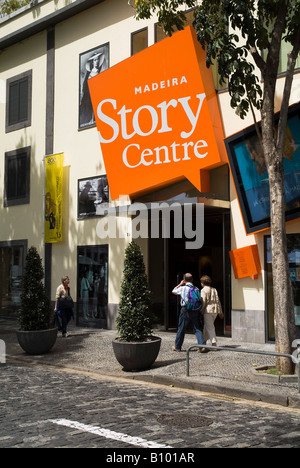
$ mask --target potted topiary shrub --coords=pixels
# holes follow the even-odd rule
[[[35,247],[31,247],[28,252],[26,257],[25,270],[21,285],[20,309],[18,315],[20,329],[17,333],[19,343],[23,350],[30,354],[42,354],[47,352],[54,346],[57,336],[57,328],[51,327],[52,311],[50,300],[46,294],[45,288],[43,283],[44,273],[41,259]]]
[[[133,240],[126,249],[125,256],[124,267],[120,298],[119,313],[116,320],[117,324],[118,337],[113,342],[113,347],[116,358],[126,371],[136,371],[149,368],[153,364],[157,357],[160,349],[161,339],[152,335],[152,323],[153,317],[151,309],[151,293],[148,287],[148,282],[142,253],[140,248]]]

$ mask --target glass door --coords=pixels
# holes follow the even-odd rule
[[[204,233],[204,245],[199,249],[186,249],[185,245],[187,238],[176,238],[172,234],[169,239],[155,238],[150,238],[148,243],[149,251],[149,262],[148,271],[149,283],[152,294],[153,312],[155,316],[155,326],[168,330],[177,328],[180,305],[177,296],[172,294],[172,290],[183,279],[183,274],[188,272],[192,274],[197,287],[201,288],[200,279],[202,275],[207,274],[212,277],[214,286],[218,291],[222,305],[225,318],[224,320],[217,318],[215,325],[218,335],[231,335],[231,268],[229,256],[230,244],[230,215],[229,210],[223,210],[215,208],[205,207]]]
[[[296,326],[300,327],[300,234],[288,234],[287,239],[289,267],[291,277],[294,296],[294,304],[295,320]],[[267,285],[266,297],[267,309],[267,338],[270,342],[275,340],[274,317],[274,308],[273,287],[272,264],[271,237],[269,236],[265,238],[266,265]]]
[[[77,264],[78,268],[77,281],[77,324],[81,326],[87,326],[97,328],[107,328],[108,298],[108,245],[97,245],[95,246],[78,246],[77,251]]]
[[[26,241],[19,244],[16,242],[8,242],[6,243],[0,243],[0,315],[11,316],[16,316],[20,301],[21,289],[21,281],[24,272],[24,268],[26,245]]]

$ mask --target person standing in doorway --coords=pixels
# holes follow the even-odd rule
[[[204,315],[204,336],[205,342],[209,340],[211,341],[212,346],[217,346],[216,332],[214,323],[218,315],[222,320],[224,317],[221,305],[218,294],[217,290],[211,286],[212,281],[209,276],[205,275],[200,278],[202,288],[201,292],[201,296],[203,301],[202,312]]]
[[[204,341],[201,322],[200,314],[200,310],[188,310],[187,307],[189,296],[189,292],[191,287],[193,287],[193,278],[190,273],[186,273],[183,279],[180,284],[173,289],[172,293],[181,297],[181,307],[178,324],[178,328],[175,341],[175,346],[173,346],[172,350],[180,352],[182,347],[185,336],[187,326],[191,323],[199,345],[203,345]],[[201,351],[205,351],[205,349],[201,349]]]
[[[80,287],[82,301],[83,307],[83,311],[84,319],[87,320],[89,319],[89,292],[93,290],[92,289],[90,283],[88,279],[88,271],[85,271],[83,277],[81,281],[81,289]]]

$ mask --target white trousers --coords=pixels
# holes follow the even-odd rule
[[[210,314],[204,314],[204,340],[206,341],[210,340],[212,344],[213,343],[217,343],[216,334],[214,323],[217,317],[217,313],[212,313]]]

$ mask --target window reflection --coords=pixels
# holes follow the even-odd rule
[[[295,323],[300,332],[300,234],[289,234],[287,237],[289,268],[292,284],[294,296],[294,303]],[[266,237],[266,253],[267,275],[267,303],[268,325],[268,340],[275,340],[274,317],[274,309],[273,286],[272,263],[271,237]]]
[[[0,256],[1,260],[0,265],[0,315],[11,316],[17,316],[17,313],[20,302],[21,288],[21,282],[24,271],[24,258],[25,246],[10,246],[0,247]]]
[[[78,247],[78,269],[77,292],[78,297],[77,302],[77,322],[82,326],[91,326],[97,328],[107,328],[108,292],[108,245],[101,245],[99,246],[88,246]]]

